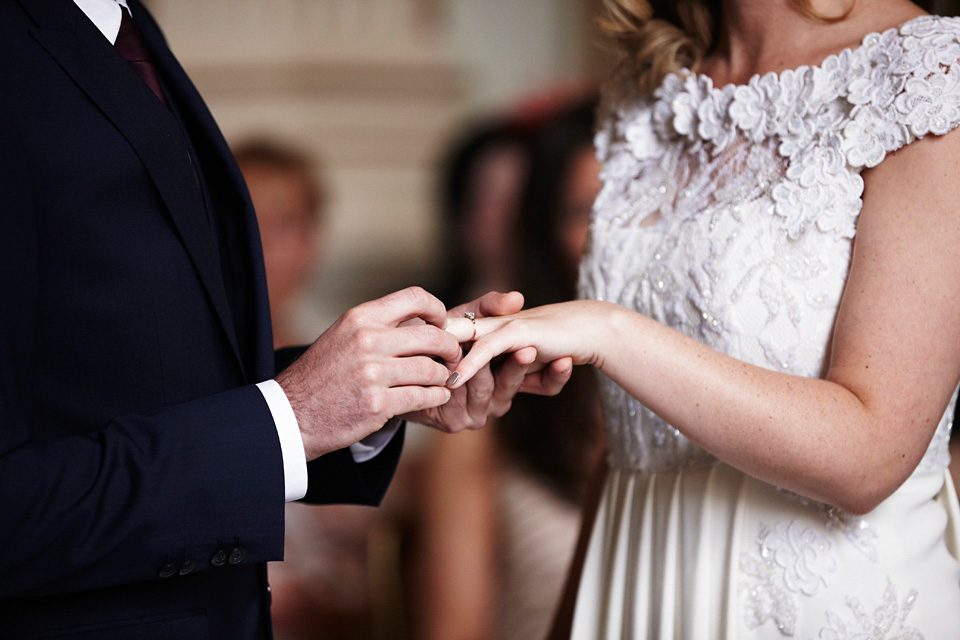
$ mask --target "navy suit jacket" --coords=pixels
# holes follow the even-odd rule
[[[255,384],[275,374],[264,272],[255,217],[242,177],[214,121],[143,6],[132,0],[133,16],[173,108],[164,107],[71,0],[0,0],[0,638],[257,638],[270,636],[265,562],[282,558],[284,489],[281,453],[272,417]],[[402,438],[397,439],[372,462],[356,465],[346,449],[320,458],[309,465],[310,501],[378,503],[392,474]]]

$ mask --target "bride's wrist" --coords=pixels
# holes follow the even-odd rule
[[[608,363],[623,346],[629,323],[629,312],[622,306],[602,301],[589,301],[590,307],[590,323],[584,333],[590,340],[590,351],[593,355],[591,364],[603,372]]]

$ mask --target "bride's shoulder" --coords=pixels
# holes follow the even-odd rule
[[[848,159],[853,166],[872,167],[879,163],[887,154],[929,134],[940,135],[947,133],[960,125],[960,18],[924,15],[910,19],[899,26],[865,36],[862,46],[852,52],[845,73],[845,97],[851,108],[849,120],[843,128],[844,147],[848,150]]]

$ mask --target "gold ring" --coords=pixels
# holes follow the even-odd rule
[[[464,317],[468,319],[472,322],[473,327],[473,331],[472,336],[470,340],[472,342],[476,340],[477,334],[477,325],[476,320],[475,313],[469,311],[464,313]]]

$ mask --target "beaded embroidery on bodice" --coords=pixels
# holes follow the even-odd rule
[[[943,134],[960,124],[960,19],[923,16],[881,33],[868,34],[860,46],[828,57],[820,65],[753,77],[746,85],[714,87],[708,77],[684,71],[668,75],[653,95],[639,95],[630,68],[624,68],[605,89],[597,142],[603,186],[594,207],[590,238],[581,268],[581,295],[629,307],[727,354],[759,366],[808,377],[823,376],[832,327],[848,271],[863,189],[862,169],[878,165],[885,155],[927,134]],[[606,378],[601,383],[612,466],[625,469],[658,470],[712,464],[714,459]],[[920,466],[946,468],[952,402]]]

